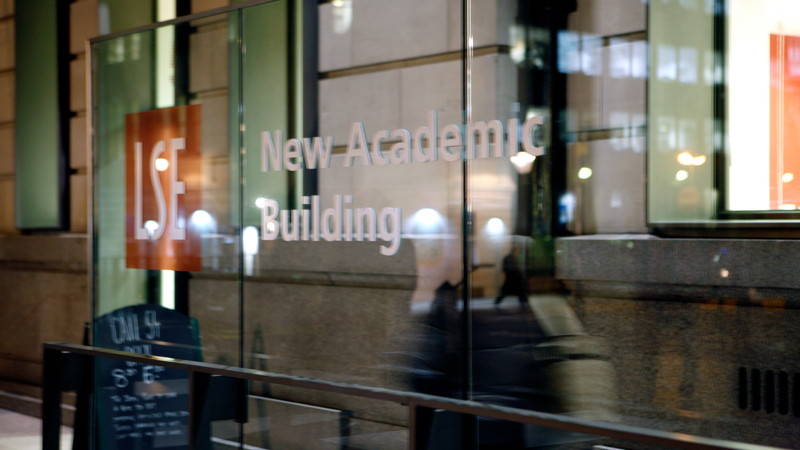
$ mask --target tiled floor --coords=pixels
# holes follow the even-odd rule
[[[39,450],[41,447],[41,440],[40,436],[41,426],[41,421],[36,418],[19,414],[11,411],[0,409],[0,450]],[[61,449],[67,449],[71,448],[72,440],[72,429],[67,427],[62,427],[62,440]]]

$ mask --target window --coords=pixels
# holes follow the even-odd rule
[[[16,9],[16,187],[16,225],[18,229],[29,230],[64,229],[68,227],[69,215],[68,163],[69,99],[68,95],[69,77],[67,21],[69,17],[67,2],[51,0],[42,2],[16,2]]]
[[[783,0],[726,2],[717,0],[712,2],[652,2],[650,8],[650,48],[651,76],[649,88],[648,223],[658,228],[669,224],[683,226],[735,223],[746,227],[760,221],[759,226],[773,226],[798,217],[792,214],[800,205],[800,155],[796,147],[800,133],[796,124],[800,113],[800,22],[797,2]],[[776,222],[764,223],[767,218]]]

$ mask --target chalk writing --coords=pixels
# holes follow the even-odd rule
[[[142,448],[183,449],[188,447],[188,380],[185,372],[156,365],[106,359],[100,359],[96,365],[98,385],[97,392],[100,448],[116,450],[130,450]],[[196,321],[172,310],[150,305],[137,305],[112,312],[95,320],[95,345],[147,355],[199,360],[199,340]]]

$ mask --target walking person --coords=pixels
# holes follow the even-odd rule
[[[510,253],[503,258],[502,267],[505,277],[504,283],[501,287],[500,292],[493,303],[496,307],[500,305],[506,296],[512,296],[516,295],[521,306],[528,306],[528,295],[527,278],[525,274],[524,266],[520,259],[521,250],[515,246]]]

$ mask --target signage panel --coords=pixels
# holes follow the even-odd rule
[[[199,271],[201,267],[201,246],[199,232],[191,223],[191,215],[201,207],[202,170],[201,163],[201,105],[190,105],[155,110],[126,115],[126,267],[131,268],[185,271]]]
[[[101,448],[122,450],[152,448],[177,450],[188,448],[188,380],[186,372],[175,369],[99,357],[96,362],[96,402],[99,424],[97,431]],[[190,360],[201,360],[198,327],[196,320],[172,310],[153,305],[137,305],[119,309],[96,319],[93,326],[95,346],[143,354]]]

